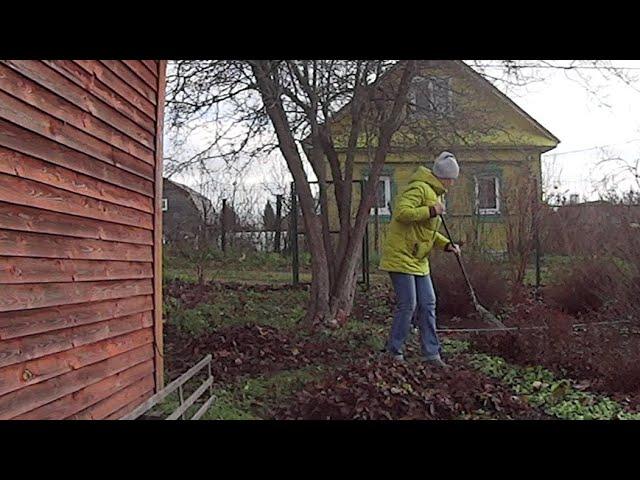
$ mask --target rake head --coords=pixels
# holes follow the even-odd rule
[[[497,317],[484,307],[476,302],[475,308],[480,317],[485,321],[492,324],[498,328],[502,329],[506,329],[506,327]]]

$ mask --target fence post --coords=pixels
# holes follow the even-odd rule
[[[362,251],[361,255],[362,269],[362,280],[365,285],[365,289],[369,290],[369,227],[370,219],[368,218],[365,226],[365,230],[362,242]],[[359,180],[358,182],[360,186],[360,196],[362,202],[365,186],[365,180]],[[376,193],[377,196],[377,190]],[[377,203],[377,197],[376,200]]]
[[[369,241],[370,237],[369,236],[369,223],[367,222],[365,229],[365,236],[364,240],[365,244],[364,256],[365,274],[365,282],[366,290],[369,290],[370,286],[370,257],[369,252],[370,254]]]
[[[280,253],[281,249],[281,227],[282,205],[282,195],[277,195],[276,198],[276,226],[275,224],[276,229],[274,241],[275,244],[274,249],[276,253]]]
[[[299,261],[298,238],[298,219],[297,196],[295,182],[292,182],[291,187],[291,236],[292,260],[292,265],[293,285],[299,285]]]
[[[536,284],[536,295],[538,295],[541,284],[541,248],[539,235],[540,219],[540,196],[541,192],[539,192],[537,179],[534,179],[535,194],[534,207],[534,231],[535,253]]]
[[[224,253],[226,250],[226,220],[227,216],[226,211],[226,204],[227,200],[222,198],[221,226],[221,249]]]
[[[380,246],[379,241],[380,231],[379,216],[378,199],[376,198],[375,208],[374,212],[375,216],[374,245],[376,255],[380,255]],[[377,190],[376,193],[377,196]]]

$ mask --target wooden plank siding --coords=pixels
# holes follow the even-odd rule
[[[156,389],[160,391],[164,386],[163,338],[162,329],[162,235],[162,202],[163,174],[162,170],[163,152],[164,100],[162,95],[162,101],[157,102],[156,115],[156,131],[160,132],[156,137],[156,166],[155,189],[154,228],[154,308],[159,316],[155,324],[156,349],[155,354],[155,371]],[[166,86],[166,62],[159,63],[158,90],[164,93]]]
[[[123,417],[135,409],[139,405],[149,399],[154,393],[154,389],[149,389],[144,393],[136,398],[126,405],[115,412],[103,418],[106,420],[115,420],[119,419]]]
[[[117,419],[133,410],[163,386],[162,341],[162,135],[166,61],[151,60],[0,60],[0,289],[0,419]]]
[[[153,148],[154,136],[154,122],[136,109],[124,99],[118,96],[105,85],[72,61],[66,60],[59,61],[46,61],[39,63],[24,61],[7,61],[9,66],[24,76],[41,84],[86,112],[90,113],[138,142]]]
[[[85,111],[71,102],[40,86],[35,82],[6,66],[0,65],[0,90],[29,104],[56,118],[81,129],[85,129],[92,135],[144,161],[153,165],[153,145],[148,137],[140,138],[142,144],[116,129],[112,128],[109,124]]]

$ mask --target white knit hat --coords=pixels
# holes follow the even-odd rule
[[[455,157],[451,152],[443,151],[436,159],[432,170],[434,175],[439,178],[446,179],[457,179],[459,175],[459,166]]]

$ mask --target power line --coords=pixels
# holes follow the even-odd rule
[[[630,143],[639,142],[640,139],[635,139],[624,142],[597,146],[592,147],[583,149],[570,151],[555,153],[550,153],[542,154],[549,156],[557,156],[574,153],[578,153],[603,148],[621,145],[625,145]]]
[[[472,64],[474,67],[491,68],[526,69],[546,69],[569,70],[574,70],[578,69],[585,70],[640,70],[640,67],[627,67],[605,66],[564,66],[542,65],[520,65],[490,64]]]

